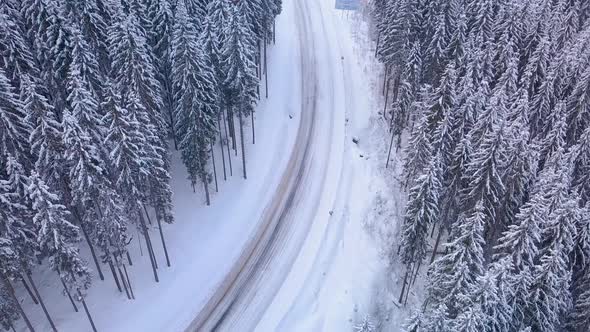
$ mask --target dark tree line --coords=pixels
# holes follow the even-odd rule
[[[408,203],[402,227],[400,254],[406,270],[400,302],[405,302],[421,265],[429,265],[424,303],[406,328],[411,331],[590,331],[590,38],[590,2],[582,0],[374,0],[373,8],[377,45],[376,56],[384,65],[383,91],[386,99],[385,114],[391,129],[391,148],[405,146],[404,184],[408,189]]]
[[[210,204],[210,184],[217,181],[214,146],[221,151],[224,180],[233,173],[230,149],[238,151],[237,142],[241,143],[244,179],[246,175],[246,155],[244,143],[244,121],[252,117],[252,134],[254,138],[254,107],[260,96],[260,82],[266,61],[266,46],[274,37],[274,20],[281,10],[281,0],[0,0],[0,323],[4,329],[14,328],[14,322],[21,317],[32,332],[33,327],[15,294],[15,288],[24,287],[36,304],[40,304],[53,330],[57,329],[50,315],[51,303],[45,303],[39,293],[31,272],[40,264],[47,261],[76,312],[81,302],[94,331],[95,326],[84,298],[93,280],[92,267],[104,281],[103,268],[108,266],[118,289],[131,299],[135,297],[127,267],[133,263],[127,248],[134,227],[143,235],[154,277],[158,281],[158,264],[149,228],[157,227],[167,261],[171,265],[161,224],[173,223],[169,154],[171,145],[179,150],[193,186],[202,183],[206,194],[206,203]],[[80,246],[88,246],[92,255],[90,265],[80,254]],[[236,119],[241,137],[236,137]]]

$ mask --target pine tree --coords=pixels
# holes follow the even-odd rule
[[[45,96],[46,92],[42,89],[40,84],[27,77],[22,77],[21,98],[24,104],[23,106],[26,113],[26,121],[32,129],[28,138],[31,148],[31,152],[34,157],[34,168],[50,188],[56,188],[61,187],[61,179],[65,172],[63,168],[64,165],[63,158],[64,147],[62,135],[63,128],[61,123],[57,119],[57,115],[54,108],[50,103]]]
[[[31,130],[25,121],[25,115],[23,112],[23,106],[16,93],[15,90],[8,79],[4,70],[0,68],[0,157],[8,153],[14,155],[23,164],[28,158],[28,134]]]
[[[6,330],[8,330],[14,326],[15,322],[21,316],[18,312],[17,307],[7,288],[3,285],[0,285],[0,325]]]
[[[416,185],[410,190],[404,223],[402,229],[402,236],[401,251],[402,263],[409,265],[421,262],[426,255],[428,231],[438,217],[439,207],[439,197],[441,189],[441,164],[438,155],[434,155],[431,159],[421,174],[416,181]]]
[[[19,14],[16,8],[12,8],[9,4],[3,3],[0,7],[0,39],[0,49],[2,54],[0,57],[0,67],[4,69],[4,73],[16,87],[19,83],[19,76],[31,73],[35,68],[32,52],[30,52],[30,48],[24,36],[24,32],[22,28],[21,22],[19,22]]]
[[[204,183],[208,205],[210,201],[208,186],[210,177],[208,167],[209,147],[216,137],[215,121],[217,114],[216,84],[211,62],[200,46],[196,29],[188,19],[186,9],[181,1],[177,7],[173,46],[174,51],[173,70],[175,93],[175,97],[177,108],[175,112],[175,125],[184,163],[187,168],[190,181],[194,185],[198,178]]]
[[[224,43],[224,47],[222,55],[222,61],[226,74],[225,80],[223,84],[230,114],[237,113],[239,120],[242,149],[243,173],[245,179],[247,176],[246,167],[245,150],[243,136],[243,117],[253,116],[254,107],[258,94],[256,88],[258,81],[254,68],[254,51],[251,43],[246,15],[246,2],[241,2],[236,6],[234,6],[229,18],[225,33],[227,38]]]
[[[447,253],[433,263],[429,272],[429,284],[427,288],[426,302],[430,308],[435,308],[443,302],[447,307],[449,318],[453,319],[458,317],[461,312],[470,307],[469,295],[477,283],[478,278],[484,274],[484,263],[483,246],[485,242],[483,236],[484,226],[488,217],[482,201],[479,201],[468,216],[462,217],[452,229],[447,247]]]
[[[90,44],[90,48],[96,55],[96,61],[103,70],[104,74],[108,71],[109,65],[109,55],[107,43],[107,29],[108,25],[105,21],[104,12],[105,8],[100,9],[100,0],[90,0],[84,1],[70,0],[66,0],[61,3],[63,16],[70,22],[79,25],[80,29],[79,36],[73,35],[74,43],[81,43],[75,39],[84,39],[84,43]]]
[[[166,135],[166,127],[161,114],[162,104],[160,85],[156,78],[156,70],[153,63],[153,55],[147,43],[146,37],[137,17],[133,13],[123,17],[123,13],[118,13],[116,20],[109,29],[109,46],[111,50],[112,70],[112,76],[122,97],[124,103],[129,102],[133,97],[137,99],[146,114],[150,124],[157,130],[158,135],[163,141]],[[158,145],[162,146],[162,142]]]
[[[30,198],[33,202],[33,207],[35,214],[33,221],[37,228],[37,239],[39,247],[44,251],[49,259],[49,263],[51,268],[59,273],[61,278],[66,282],[72,293],[88,289],[91,283],[90,271],[80,256],[76,244],[79,240],[79,229],[68,221],[68,213],[65,207],[58,203],[58,198],[55,194],[50,192],[49,189],[36,172],[31,173],[31,182],[28,189]]]

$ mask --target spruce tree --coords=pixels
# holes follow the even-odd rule
[[[222,61],[226,74],[225,80],[223,84],[230,114],[237,113],[239,120],[242,149],[243,173],[244,178],[247,178],[244,140],[243,139],[243,119],[249,116],[253,116],[254,107],[258,94],[256,88],[258,81],[254,70],[255,66],[254,61],[254,50],[250,38],[247,17],[247,2],[242,1],[238,5],[234,6],[230,14],[225,33],[226,37],[222,54]]]
[[[187,12],[184,5],[181,1],[177,8],[174,30],[173,51],[174,49],[173,69],[175,98],[177,107],[175,113],[175,125],[184,163],[187,168],[190,180],[193,186],[198,179],[205,185],[207,204],[210,204],[209,191],[208,187],[210,174],[208,168],[209,148],[216,136],[215,121],[218,113],[216,93],[216,84],[211,61],[200,45],[196,29],[188,19]]]
[[[65,281],[71,292],[77,294],[78,290],[82,291],[88,289],[91,283],[90,271],[83,260],[80,256],[76,243],[79,242],[79,231],[77,227],[68,221],[68,213],[66,207],[58,203],[58,198],[54,193],[50,192],[48,188],[35,171],[31,175],[31,182],[28,189],[29,195],[33,203],[33,208],[35,212],[33,221],[37,229],[37,239],[39,247],[45,252],[48,258],[51,269],[59,273],[61,278]]]

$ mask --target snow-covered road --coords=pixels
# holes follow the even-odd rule
[[[363,177],[353,178],[358,172],[354,159],[359,153],[347,143],[346,135],[365,128],[369,106],[366,100],[369,96],[353,52],[348,25],[341,24],[330,0],[294,0],[285,3],[284,13],[296,26],[300,54],[302,103],[300,127],[291,159],[276,196],[266,209],[258,242],[246,250],[235,271],[217,291],[216,295],[193,322],[187,331],[251,331],[326,330],[351,323],[324,307],[321,314],[342,320],[327,324],[316,321],[319,292],[326,289],[327,272],[334,272],[337,279],[348,281],[352,279],[336,275],[350,267],[354,268],[364,253],[357,253],[348,264],[334,261],[343,258],[342,241],[345,236],[346,221],[353,217],[358,221],[363,218],[368,202],[364,198],[369,180]],[[366,255],[376,254],[362,245],[368,241],[364,237],[353,247],[359,250],[367,250]],[[356,222],[354,231],[362,238],[364,231]],[[353,304],[346,308],[340,308],[341,312],[351,313]],[[327,298],[334,302],[334,297],[328,291]],[[354,124],[346,128],[350,116]],[[354,112],[354,108],[361,108],[361,113]],[[368,296],[369,291],[359,286]],[[358,204],[350,204],[353,198]]]
[[[335,78],[342,63],[341,55],[332,51],[332,41],[328,38],[321,15],[319,20],[312,19],[312,11],[317,3],[305,0],[296,0],[285,4],[285,15],[295,15],[300,56],[302,101],[301,106],[301,121],[293,153],[276,194],[265,210],[259,231],[251,244],[244,249],[242,256],[224,282],[187,330],[253,330],[286,278],[299,253],[312,225],[318,216],[329,219],[333,198],[341,173],[344,133],[344,100],[335,96],[343,96],[342,77]]]

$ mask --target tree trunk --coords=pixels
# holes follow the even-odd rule
[[[104,276],[101,269],[98,258],[97,258],[94,247],[92,244],[86,231],[82,220],[79,214],[76,206],[73,206],[72,209],[77,220],[83,235],[87,244],[88,244],[91,254],[99,275],[100,280],[104,280]]]
[[[421,266],[422,262],[422,260],[420,260],[414,273],[414,275],[413,277],[410,285],[413,286],[415,284],[419,270]]]
[[[129,264],[131,266],[133,265],[130,254],[128,253],[130,252],[126,252],[126,256]]]
[[[257,98],[260,102],[261,99],[260,94],[260,77],[257,83],[256,90],[256,94]]]
[[[237,142],[235,128],[234,116],[234,112],[232,111],[228,111],[228,121],[231,137],[232,135],[232,149],[234,150],[236,157],[237,155]]]
[[[113,276],[115,282],[118,290],[120,291],[118,292],[122,292],[121,284],[120,283],[111,260],[110,261],[110,257],[108,260],[108,264]]]
[[[151,237],[149,237],[149,248],[148,248],[152,255],[153,256],[156,269],[158,268],[158,265],[152,241],[151,242]],[[149,225],[152,225],[151,218],[145,206],[146,205],[142,203],[143,210],[148,221]],[[149,231],[148,234],[149,236]]]
[[[80,298],[84,308],[85,312],[94,332],[97,332],[97,330],[94,323],[92,318],[85,301],[79,289],[78,290],[78,294]]]
[[[30,332],[35,332],[35,331],[28,317],[25,313],[17,297],[16,297],[14,289],[12,285],[5,274],[1,271],[0,272],[0,277],[4,283],[8,290],[13,300],[16,305],[19,312],[21,316],[25,322]]]
[[[166,107],[168,115],[169,115],[170,123],[170,128],[173,139],[174,145],[175,150],[178,150],[178,144],[175,129],[174,119],[172,107],[173,103],[171,102],[170,97],[171,93],[170,84],[168,80],[164,79],[165,83],[164,84],[164,88],[166,92],[166,97],[167,103]]]
[[[124,287],[126,295],[130,300],[132,299],[130,295],[125,277],[122,272],[120,266],[120,264],[115,254],[112,254],[113,258],[117,266],[117,271]]]
[[[37,305],[39,304],[38,300],[37,299],[31,290],[29,286],[26,282],[24,277],[21,275],[20,277],[21,281],[27,292],[31,298],[33,302]]]
[[[210,206],[211,202],[210,201],[209,182],[208,184],[207,176],[204,174],[201,176],[201,180],[204,186],[206,198],[206,205],[209,206]]]
[[[34,282],[30,274],[26,273],[25,273],[30,284],[33,289],[35,294],[39,301],[44,313],[50,324],[54,332],[58,332],[53,321],[51,317],[48,312],[43,300],[42,299]]]
[[[172,266],[171,265],[164,236],[162,227],[161,223],[161,219],[157,217],[157,220],[159,231],[160,236],[163,248],[164,251],[167,264],[168,267]]]
[[[391,134],[391,139],[389,147],[388,155],[387,157],[386,168],[388,168],[391,156],[392,149],[394,140],[394,133]]]
[[[146,243],[147,248],[151,263],[154,276],[156,282],[159,282],[159,280],[157,272],[157,264],[155,260],[155,256],[151,247],[151,242],[149,234],[149,232],[145,223],[145,220],[142,213],[141,214],[141,210],[139,210],[140,222]]]
[[[238,114],[239,125],[240,129],[240,135],[242,154],[243,174],[244,179],[247,179],[246,161],[245,158],[245,149],[244,140],[242,114],[240,111]]]
[[[444,226],[443,228],[442,225],[439,228],[439,230],[435,243],[431,257],[430,262],[430,264],[432,264],[435,258],[440,242],[442,234],[444,230]]]
[[[135,298],[132,287],[128,273],[125,265],[123,263],[123,268],[125,275],[125,276],[127,280],[127,284],[128,284],[131,295],[131,296],[134,300]]]
[[[256,66],[257,77],[260,81],[262,74],[262,69],[261,50],[260,39],[259,39],[255,42],[257,43]]]
[[[223,141],[221,124],[220,117],[221,117],[220,114],[218,114],[217,119],[217,124],[219,132],[219,141],[220,147],[222,154],[222,159],[223,171],[224,181],[228,180],[227,179],[227,175],[225,159],[225,153],[223,147]]]
[[[276,20],[273,20],[273,44],[276,44]]]
[[[69,206],[71,211],[78,223],[78,225],[82,231],[84,237],[90,249],[93,260],[97,269],[97,271],[101,280],[104,280],[104,276],[103,274],[93,246],[84,227],[83,221],[76,205],[72,201],[71,190],[69,185],[65,178],[62,178],[63,191],[65,195],[65,201],[70,202]]]
[[[403,284],[399,299],[398,298],[398,302],[401,304],[403,302],[404,294],[406,290],[406,286],[408,277],[408,274],[410,270],[411,269],[407,268],[406,271],[403,282]]]
[[[252,134],[252,141],[253,139],[252,143],[255,144],[255,128],[254,111],[251,115]]]
[[[389,68],[385,63],[384,77],[383,82],[382,95],[385,95],[386,84],[388,75]]]
[[[383,114],[384,118],[387,119],[386,113],[387,115],[387,110],[389,94],[390,89],[389,88],[390,84],[390,80],[388,80],[386,85],[385,100]]]
[[[65,292],[69,299],[76,313],[77,311],[78,313],[78,309],[64,281],[63,282],[63,278],[58,274],[58,276],[61,282]]]
[[[269,92],[268,84],[267,59],[267,46],[266,37],[265,35],[264,50],[264,65],[265,83],[265,95],[268,100]]]
[[[216,169],[216,165],[214,153],[214,147],[213,143],[210,143],[211,154],[213,170],[214,175],[215,187],[216,192],[219,192],[218,187],[218,181]]]
[[[222,111],[222,114],[225,132],[226,137],[228,161],[230,173],[230,176],[233,176],[232,164],[231,157],[229,142],[229,131],[227,127],[227,122],[225,118],[225,112]],[[223,145],[222,148],[223,150]]]
[[[126,279],[125,278],[121,269],[118,265],[117,268],[117,270],[120,277],[122,281],[126,295],[127,296],[129,300],[133,299],[130,294]]]

